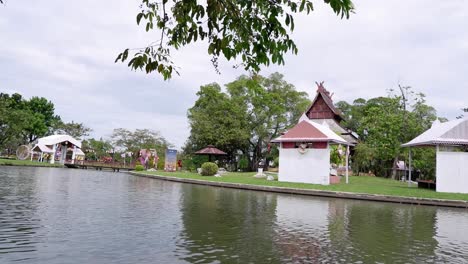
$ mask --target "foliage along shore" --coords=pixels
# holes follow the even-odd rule
[[[41,162],[26,160],[5,159],[0,159],[0,166],[17,166],[36,167],[58,167],[60,168],[65,167],[61,164],[53,164]]]

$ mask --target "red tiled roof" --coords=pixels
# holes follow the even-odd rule
[[[313,121],[307,120],[303,120],[288,131],[283,135],[271,141],[275,143],[284,142],[329,142],[337,144],[343,144],[347,145],[349,143],[329,128],[328,126],[319,124]]]
[[[211,145],[208,145],[207,147],[203,149],[196,152],[195,153],[195,154],[206,155],[226,155],[228,154],[218,149]]]
[[[303,139],[307,138],[314,139],[324,139],[325,142],[329,138],[318,129],[308,122],[306,121],[302,121],[291,129],[281,136],[282,139]]]

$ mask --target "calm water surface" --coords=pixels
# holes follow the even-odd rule
[[[65,169],[5,167],[0,167],[0,263],[331,263],[468,263],[468,210],[296,196],[209,187],[175,183],[136,177],[120,173]]]

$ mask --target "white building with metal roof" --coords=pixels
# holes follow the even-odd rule
[[[431,128],[409,142],[402,145],[404,147],[414,147],[435,146],[436,150],[436,192],[464,193],[468,193],[468,135],[468,119],[464,118],[442,123],[435,121]],[[411,171],[411,149],[410,151],[410,173]]]

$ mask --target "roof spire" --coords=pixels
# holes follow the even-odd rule
[[[327,96],[327,97],[331,99],[333,95],[334,94],[330,94],[330,92],[323,86],[324,82],[323,80],[322,82],[318,83],[320,82],[315,82],[317,86],[317,90],[318,94],[320,92]]]

